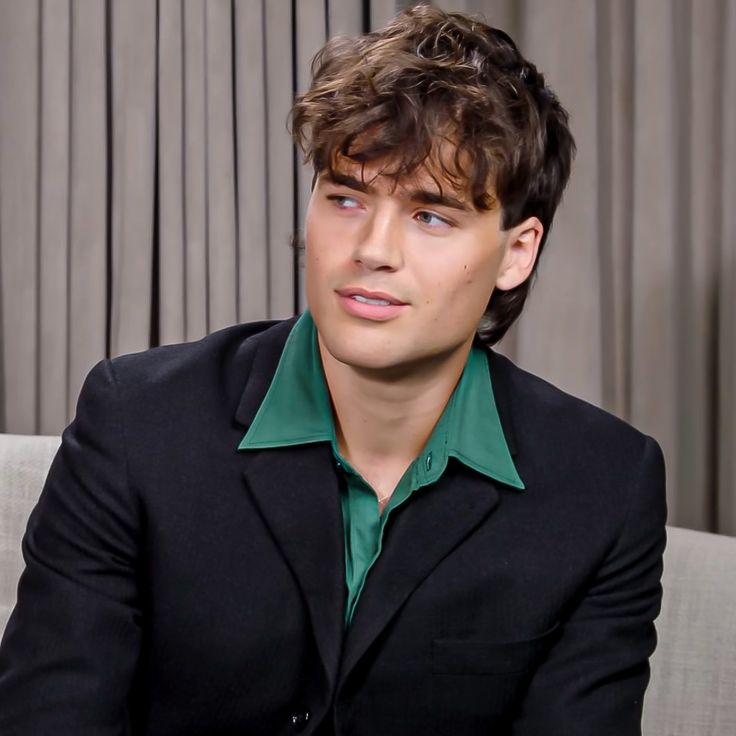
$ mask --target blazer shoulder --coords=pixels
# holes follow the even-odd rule
[[[295,320],[293,318],[284,320],[268,320],[237,324],[217,330],[197,340],[158,346],[137,352],[121,355],[111,359],[112,371],[128,380],[135,379],[150,382],[166,381],[180,373],[206,371],[216,366],[248,362],[263,342],[279,342],[279,337],[283,335],[282,346]]]
[[[274,371],[295,318],[278,321],[264,321],[238,324],[218,330],[196,341],[161,346],[112,358],[108,363],[129,416],[149,416],[153,413],[181,416],[188,408],[195,411],[218,408],[222,404],[234,409],[247,383],[253,376],[255,366],[273,366]],[[268,373],[268,369],[261,368],[261,373]]]
[[[612,452],[640,455],[651,438],[621,418],[602,408],[566,392],[546,380],[523,369],[501,354],[491,350],[490,364],[494,389],[499,407],[511,422],[520,441],[526,437],[538,442],[543,439],[545,446],[578,449],[582,447],[608,455]]]

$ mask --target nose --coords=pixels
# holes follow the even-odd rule
[[[394,271],[400,269],[403,264],[403,235],[400,214],[391,207],[387,206],[383,208],[377,207],[366,220],[353,249],[353,260],[367,269],[372,270]]]

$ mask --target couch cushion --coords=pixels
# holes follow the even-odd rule
[[[652,679],[645,698],[643,736],[733,736],[736,732],[736,574],[736,538],[669,527],[663,580],[664,596],[662,612],[657,622],[659,643],[652,660]]]
[[[17,582],[24,565],[20,545],[30,512],[39,496],[51,462],[61,441],[58,436],[35,436],[0,434],[0,632],[2,632],[16,600]]]

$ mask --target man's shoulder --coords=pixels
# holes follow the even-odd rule
[[[213,400],[214,395],[230,403],[237,402],[245,383],[255,375],[273,373],[295,318],[238,324],[215,331],[198,340],[161,346],[116,357],[110,361],[110,368],[124,400],[135,406],[141,405],[150,407],[165,402],[175,402],[181,405],[194,405]]]
[[[648,439],[646,435],[621,418],[602,408],[563,390],[546,380],[523,369],[501,354],[492,351],[490,361],[494,390],[502,417],[509,424],[519,445],[525,445],[536,454],[564,456],[573,451],[580,459],[586,456],[601,458],[624,455],[640,456]]]
[[[182,371],[203,370],[226,363],[248,362],[264,342],[275,347],[282,347],[294,323],[295,318],[281,320],[264,320],[237,324],[216,330],[197,340],[163,345],[114,357],[111,362],[114,371],[129,375],[133,374],[149,380],[156,380]]]

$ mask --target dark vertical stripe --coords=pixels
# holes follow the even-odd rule
[[[187,94],[185,65],[186,53],[186,15],[185,0],[180,0],[181,37],[180,52],[181,100],[180,118],[181,122],[181,163],[182,175],[180,184],[181,200],[181,206],[180,210],[182,237],[182,278],[183,282],[181,286],[182,302],[181,306],[183,318],[183,340],[189,340],[187,300],[188,296],[187,292],[188,256],[188,236],[186,212],[187,208],[186,193],[187,171],[186,140],[187,131],[186,108],[186,100]]]
[[[239,147],[238,124],[238,112],[237,108],[238,96],[237,49],[236,19],[237,15],[235,0],[231,0],[231,12],[230,16],[231,28],[231,63],[232,95],[232,116],[233,146],[234,196],[235,232],[234,246],[235,250],[235,274],[236,321],[240,321],[241,315],[240,290],[239,286],[240,264],[240,235],[239,224],[240,220],[239,205]]]
[[[64,399],[65,413],[69,413],[70,399],[71,353],[72,348],[71,331],[71,282],[73,245],[72,238],[72,228],[74,201],[73,176],[74,168],[74,147],[73,143],[74,107],[74,26],[75,22],[74,3],[69,0],[68,66],[69,70],[68,77],[67,139],[68,153],[67,184],[67,213],[66,252],[67,256],[66,273],[65,315],[66,319],[65,382],[65,395]]]
[[[204,88],[204,166],[205,188],[204,198],[205,212],[205,231],[204,235],[205,257],[205,329],[207,334],[211,331],[210,318],[210,297],[211,293],[210,274],[210,214],[209,210],[210,188],[209,151],[210,147],[209,132],[209,108],[210,104],[209,95],[208,31],[208,23],[207,2],[202,2],[204,40],[203,44]]]
[[[369,32],[371,29],[371,0],[362,0],[362,32],[365,33]]]
[[[675,380],[677,458],[679,486],[686,489],[697,475],[697,470],[693,466],[693,449],[689,446],[693,437],[691,428],[694,406],[689,376],[692,360],[690,339],[695,333],[694,312],[697,306],[692,287],[693,264],[690,249],[692,194],[692,148],[690,135],[692,128],[692,9],[689,0],[674,0],[672,7],[672,28],[675,53],[673,57],[674,73],[670,90],[672,105],[671,111],[674,127],[674,151],[681,153],[676,156],[677,168],[675,175],[675,233],[673,246],[675,250],[674,289],[675,297],[674,316],[676,331]],[[705,521],[700,512],[701,503],[699,494],[693,494],[689,498],[683,495],[679,521],[694,528],[703,528]]]
[[[729,527],[723,528],[723,523],[728,524],[728,519],[721,519],[720,490],[725,485],[722,470],[731,457],[721,458],[721,452],[726,446],[718,441],[724,420],[720,397],[728,395],[733,376],[722,376],[720,370],[723,363],[720,351],[728,349],[721,338],[721,318],[723,306],[723,277],[720,267],[721,260],[720,251],[723,247],[724,200],[723,195],[724,173],[721,159],[712,168],[712,174],[716,180],[714,188],[718,195],[713,203],[714,231],[714,242],[719,248],[716,254],[713,289],[709,290],[713,297],[709,307],[709,320],[713,327],[709,347],[708,400],[710,418],[707,464],[712,470],[712,482],[705,487],[714,489],[710,506],[713,532],[729,532]],[[722,70],[726,69],[727,53],[728,8],[725,0],[717,0],[718,32],[712,70],[714,78],[723,79]],[[726,140],[724,122],[726,111],[723,95],[717,95],[713,101],[713,140],[717,142],[718,151],[721,156]]]
[[[677,166],[675,174],[675,271],[675,321],[679,328],[679,335],[676,344],[676,361],[675,370],[676,396],[683,396],[688,360],[686,350],[692,330],[689,276],[691,271],[691,262],[685,246],[690,234],[690,184],[691,172],[689,131],[691,126],[691,67],[690,16],[688,0],[674,0],[672,8],[672,16],[674,40],[674,86],[669,90],[672,101],[671,113],[674,125],[674,151],[681,152],[675,159]],[[682,426],[686,418],[686,407],[679,403],[677,415],[677,456],[681,469],[685,464],[682,456],[687,440],[687,433]],[[687,473],[681,474],[687,479]]]
[[[2,180],[0,177],[0,433],[6,432],[6,393],[5,370],[5,349],[4,332],[5,328],[3,304],[5,283],[2,277],[3,249],[2,207],[3,193]]]
[[[263,44],[262,49],[263,89],[264,93],[263,106],[265,121],[265,137],[264,144],[266,154],[265,158],[266,162],[264,180],[264,187],[268,197],[270,193],[270,175],[269,171],[270,151],[269,106],[268,72],[267,67],[267,33],[266,0],[261,0],[261,29]],[[271,258],[271,219],[267,203],[265,236],[266,244],[266,317],[271,319],[271,271],[272,267]]]
[[[5,363],[5,345],[3,335],[5,326],[4,319],[3,298],[4,282],[2,278],[2,269],[0,268],[0,433],[6,432],[6,392],[5,371],[4,367]],[[0,217],[0,267],[3,262],[3,253],[2,222]],[[2,186],[0,186],[0,214],[2,210],[3,191]]]
[[[621,307],[623,315],[623,333],[624,339],[622,344],[624,372],[623,381],[622,404],[624,418],[631,418],[632,408],[633,351],[631,342],[633,334],[633,295],[629,292],[634,281],[633,270],[633,251],[635,204],[634,193],[635,160],[634,155],[634,134],[636,118],[635,72],[636,66],[636,33],[634,0],[625,0],[625,18],[626,26],[624,32],[629,53],[624,55],[625,65],[624,83],[627,99],[631,102],[627,117],[622,127],[623,148],[622,155],[622,177],[623,185],[615,195],[623,198],[622,211],[624,222],[622,230],[622,242],[623,284],[626,290]]]
[[[292,287],[293,298],[292,311],[294,315],[299,313],[299,252],[295,244],[298,240],[301,218],[299,188],[299,157],[296,147],[292,142],[292,184],[293,210],[292,233],[290,238],[292,258]],[[291,0],[291,62],[292,101],[297,94],[298,64],[298,53],[297,11],[296,0]]]
[[[106,0],[105,7],[105,34],[104,38],[105,78],[106,146],[106,285],[106,305],[105,354],[109,359],[111,352],[112,303],[113,281],[113,235],[112,231],[113,213],[114,140],[113,131],[113,86],[112,53],[112,8],[110,0]]]
[[[160,107],[159,103],[160,49],[159,39],[160,35],[160,7],[159,0],[156,0],[155,35],[155,67],[156,71],[154,83],[155,87],[154,116],[154,170],[153,193],[152,254],[151,303],[149,333],[149,345],[153,347],[160,345],[160,197],[159,158],[160,154],[159,145],[160,140],[159,129]]]
[[[41,415],[41,366],[42,356],[41,331],[43,318],[41,293],[42,289],[41,268],[42,259],[41,246],[41,229],[42,215],[41,186],[43,168],[42,123],[44,110],[43,105],[43,76],[44,54],[43,34],[44,0],[39,0],[38,11],[37,54],[38,58],[37,77],[36,142],[36,253],[36,285],[35,298],[36,306],[35,335],[34,388],[34,433],[40,433]]]

